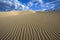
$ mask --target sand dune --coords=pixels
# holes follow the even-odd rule
[[[35,12],[35,13],[32,11],[13,11],[9,12],[0,12],[0,40],[60,40],[60,12]]]
[[[0,17],[4,17],[11,16],[21,15],[28,14],[35,13],[35,11],[28,10],[26,11],[12,11],[4,12],[0,12]]]

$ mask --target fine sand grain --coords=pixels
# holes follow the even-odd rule
[[[0,12],[0,40],[60,40],[60,12],[38,12],[34,13],[31,11],[19,11],[21,12],[17,11],[13,11],[11,12]]]

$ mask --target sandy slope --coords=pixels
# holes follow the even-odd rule
[[[60,40],[60,12],[38,12],[34,13],[31,11],[20,11],[22,12],[18,11],[13,11],[11,12],[0,12],[1,16],[0,14],[0,40]]]

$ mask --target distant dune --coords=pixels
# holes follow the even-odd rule
[[[28,10],[26,11],[16,11],[4,12],[0,12],[0,40],[60,40],[60,11],[55,11],[49,12],[45,11],[47,12],[38,11],[34,11]]]
[[[28,10],[26,11],[12,11],[4,12],[0,12],[0,17],[12,16],[13,16],[24,14],[22,15],[27,14],[35,13],[35,11]]]

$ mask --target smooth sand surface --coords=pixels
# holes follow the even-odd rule
[[[0,40],[60,40],[60,12],[38,12],[34,13],[33,11],[13,11],[9,12],[0,12]]]

